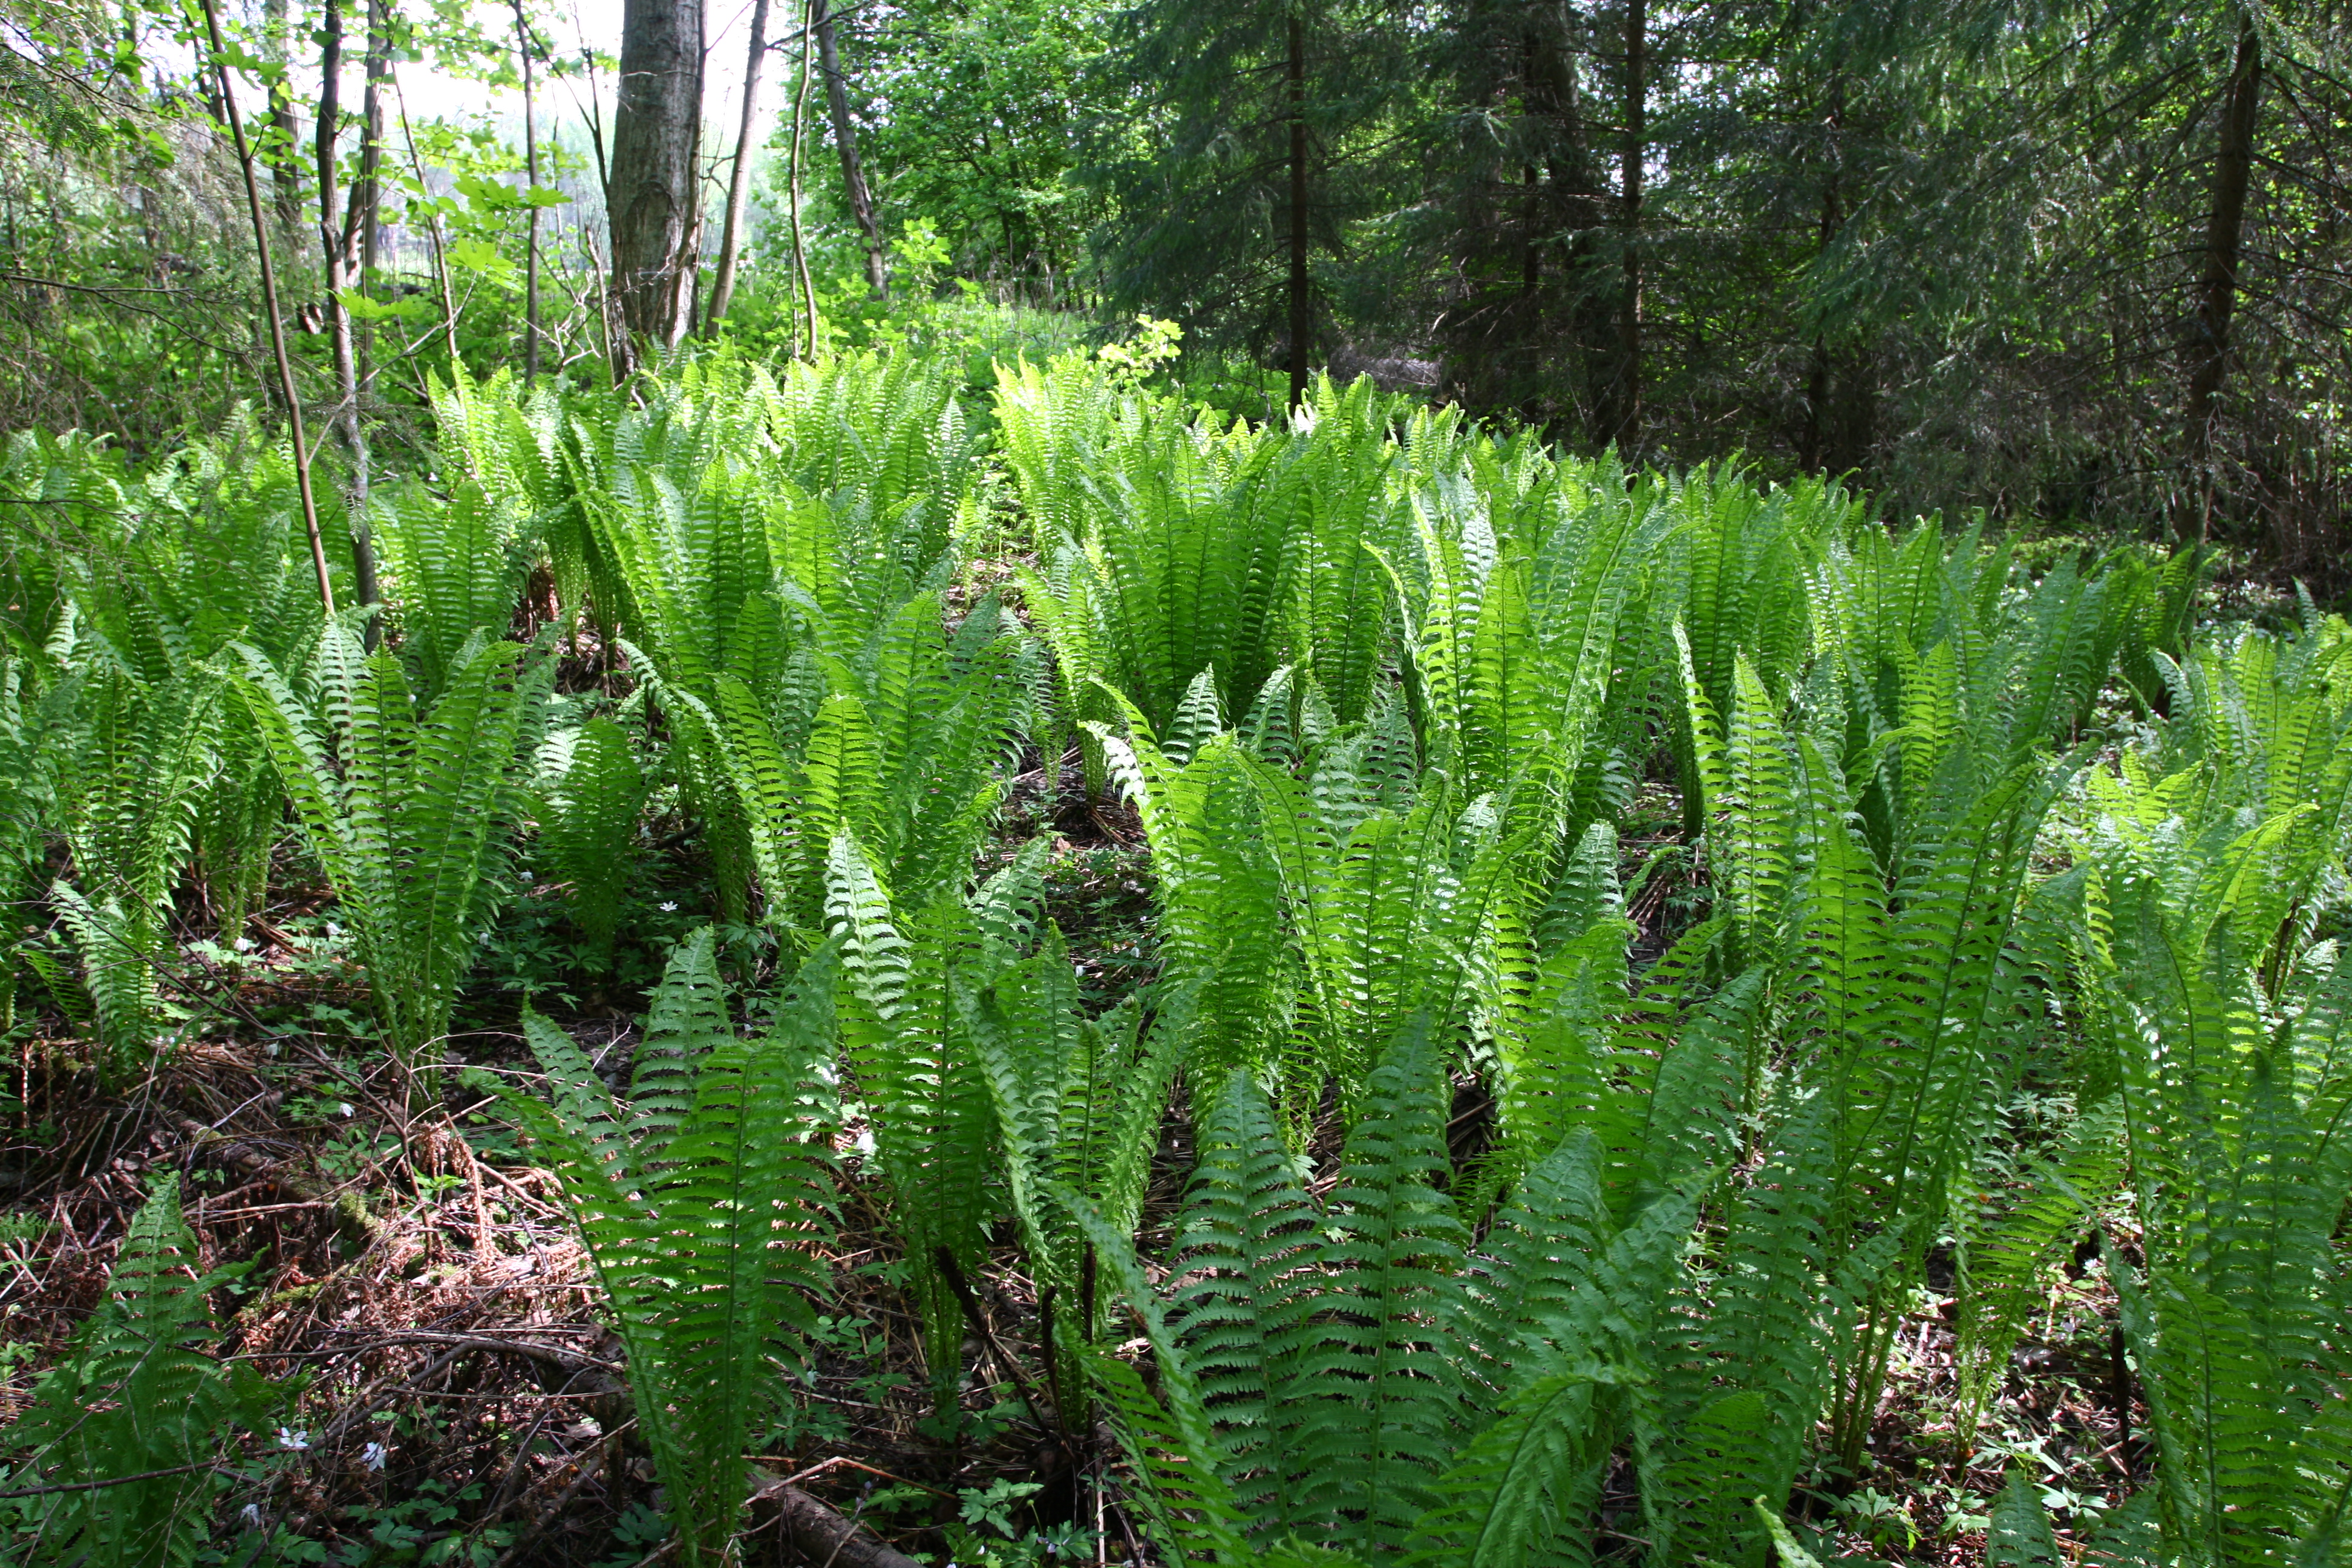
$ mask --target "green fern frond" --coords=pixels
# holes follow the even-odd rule
[[[833,1203],[831,1134],[838,1118],[831,1075],[834,959],[822,953],[802,967],[764,1034],[744,1039],[729,1020],[707,927],[680,945],[657,993],[629,1103],[615,1100],[576,1045],[543,1018],[526,1014],[526,1033],[547,1075],[548,1100],[491,1084],[556,1172],[614,1312],[626,1354],[637,1419],[648,1436],[685,1562],[727,1563],[751,1479],[742,1456],[783,1391],[812,1317],[807,1300],[827,1278],[814,1250],[824,1236]]]
[[[231,1427],[259,1426],[289,1390],[272,1386],[247,1366],[217,1362],[196,1348],[213,1337],[208,1294],[247,1271],[249,1263],[199,1273],[197,1241],[182,1216],[176,1176],[160,1178],[124,1237],[102,1303],[34,1390],[31,1405],[7,1434],[8,1446],[26,1454],[20,1478],[57,1475],[75,1483],[34,1502],[34,1551],[47,1561],[88,1563],[95,1568],[187,1568],[206,1542],[214,1487],[205,1467],[220,1458]]]

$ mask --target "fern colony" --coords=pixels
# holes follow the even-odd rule
[[[1940,1442],[1971,1445],[2060,1265],[2106,1277],[2147,1438],[2122,1443],[2120,1506],[2050,1511],[2020,1474],[1983,1527],[1996,1562],[2329,1563],[2352,1482],[2343,1211],[2352,1182],[2352,955],[2339,943],[2352,756],[2352,629],[2332,617],[2191,636],[2196,563],[2124,551],[2032,572],[1975,531],[1885,529],[1835,487],[1622,472],[1349,387],[1283,429],[1209,423],[1077,354],[1001,373],[992,398],[918,356],[772,370],[705,358],[620,398],[464,384],[439,394],[437,478],[376,502],[389,603],[321,623],[289,529],[291,459],[247,430],[141,474],[93,445],[19,437],[0,465],[14,538],[0,560],[0,873],[24,920],[5,983],[15,1016],[68,1016],[107,1093],[155,1081],[206,1021],[190,942],[233,945],[277,873],[331,888],[409,1117],[437,1115],[455,1015],[505,901],[536,879],[566,889],[580,984],[617,985],[632,868],[657,832],[690,840],[716,920],[668,955],[625,1080],[537,1010],[521,1020],[537,1074],[478,1074],[569,1198],[618,1341],[681,1564],[741,1557],[755,1445],[793,1399],[846,1202],[881,1216],[941,1415],[972,1373],[1013,1376],[1046,1445],[1118,1445],[1112,1500],[1161,1563],[1795,1563],[1832,1497],[1867,1475],[1906,1336],[1948,1308],[1958,1378]],[[205,1279],[167,1190],[123,1245],[112,1295],[11,1434],[26,1486],[121,1482],[22,1500],[22,1528],[58,1562],[179,1562],[236,1521],[185,1473],[272,1394],[205,1356]],[[1048,908],[1053,833],[1007,834],[1024,773],[1064,816],[1132,823],[1151,866],[1153,979],[1106,1007]],[[1001,1273],[1034,1286],[1024,1352],[1000,1342],[978,1298]],[[2025,1089],[2065,1114],[2032,1135],[2013,1113]]]

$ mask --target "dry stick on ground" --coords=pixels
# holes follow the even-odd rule
[[[1000,1343],[978,1300],[950,1248],[941,1245],[935,1253],[936,1261],[975,1332],[1005,1373],[1039,1427],[1049,1434],[1059,1434],[1059,1424],[1048,1418],[1016,1359]]]
[[[298,487],[322,605],[329,616],[334,612],[332,589],[310,473],[299,402],[289,359],[272,258],[254,163],[228,74],[215,0],[201,0],[208,46],[248,200],[249,215],[256,239],[259,270],[281,396],[287,408],[295,449]]]
[[[782,1532],[793,1548],[810,1562],[833,1564],[835,1568],[919,1568],[914,1560],[887,1544],[853,1516],[845,1516],[796,1485],[778,1484],[761,1489],[754,1500],[776,1506]]]
[[[226,1468],[215,1461],[203,1461],[180,1466],[97,1480],[65,1483],[0,1492],[0,1500],[107,1489],[162,1478]]]

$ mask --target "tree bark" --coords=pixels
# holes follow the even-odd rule
[[[207,41],[224,114],[231,132],[247,197],[248,212],[257,245],[257,255],[269,338],[281,395],[288,412],[299,498],[303,513],[323,613],[331,617],[336,608],[310,471],[309,450],[299,398],[288,350],[268,236],[253,157],[227,76],[224,45],[213,0],[201,0]]]
[[[276,216],[280,229],[290,243],[299,237],[301,222],[301,179],[299,124],[289,81],[283,77],[270,87],[270,121],[273,132],[269,154]],[[289,0],[267,0],[265,36],[271,63],[283,68],[290,65],[292,26],[289,16]]]
[[[868,284],[875,299],[887,299],[888,279],[886,249],[876,208],[862,169],[832,14],[827,0],[813,0],[814,24],[827,89],[829,110],[843,170],[845,188],[853,216],[865,237]]]
[[[625,0],[616,118],[612,147],[608,197],[614,280],[626,331],[665,348],[675,346],[691,323],[698,226],[698,179],[705,23],[703,0]]]
[[[338,220],[338,167],[342,24],[341,0],[326,0],[322,20],[321,80],[318,127],[315,141],[320,239],[325,268],[326,308],[339,393],[335,424],[352,466],[352,497],[347,510],[354,554],[356,596],[362,605],[377,603],[374,564],[364,517],[369,488],[369,453],[360,416],[357,365],[352,320],[342,300],[354,212]],[[380,632],[373,620],[365,631],[366,645],[373,650]]]
[[[525,388],[535,384],[540,352],[539,307],[539,249],[540,209],[534,201],[527,216],[526,258]],[[534,191],[540,184],[539,162],[535,123],[535,88],[531,40],[525,16],[524,0],[513,0],[524,94],[527,179]]]
[[[917,1568],[915,1560],[897,1551],[866,1528],[796,1486],[771,1482],[756,1491],[751,1501],[755,1515],[772,1506],[780,1516],[780,1531],[802,1559],[812,1563],[830,1563],[835,1568]]]
[[[2189,468],[2187,490],[2175,534],[2202,542],[2210,533],[2217,485],[2212,453],[2216,405],[2227,372],[2241,256],[2244,211],[2251,184],[2263,65],[2259,34],[2250,15],[2243,17],[2226,96],[2215,163],[2206,244],[2190,345],[2186,438]]]
[[[1306,402],[1311,321],[1307,215],[1307,130],[1306,117],[1304,26],[1295,3],[1288,17],[1286,72],[1289,129],[1289,238],[1288,318],[1289,355],[1288,406],[1295,411]]]
[[[802,166],[806,100],[811,74],[810,7],[805,2],[802,9],[798,76],[792,119],[788,179],[793,272],[805,310],[806,344],[812,361],[817,354],[818,314],[812,277],[808,267],[803,226]]]
[[[757,109],[761,75],[768,47],[766,34],[769,0],[753,0],[740,119],[713,284],[703,323],[703,334],[713,338],[731,300],[740,247],[742,223],[748,202],[751,157],[757,131]]]
[[[1640,425],[1643,394],[1643,339],[1642,318],[1643,261],[1640,245],[1646,139],[1647,26],[1645,0],[1627,0],[1625,21],[1625,142],[1622,159],[1623,292],[1620,327],[1616,421],[1613,438],[1622,457],[1635,446]]]

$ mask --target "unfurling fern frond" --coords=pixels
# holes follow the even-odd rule
[[[814,1249],[829,1226],[833,1190],[830,1135],[839,1115],[830,1058],[835,957],[814,956],[787,985],[765,1030],[745,1038],[730,1024],[707,928],[680,944],[657,993],[630,1100],[616,1100],[575,1044],[547,1019],[527,1014],[526,1033],[547,1077],[549,1100],[494,1088],[556,1172],[615,1317],[635,1406],[667,1496],[683,1562],[726,1563],[751,1480],[743,1455],[781,1398],[812,1316],[806,1299],[825,1283]]]

